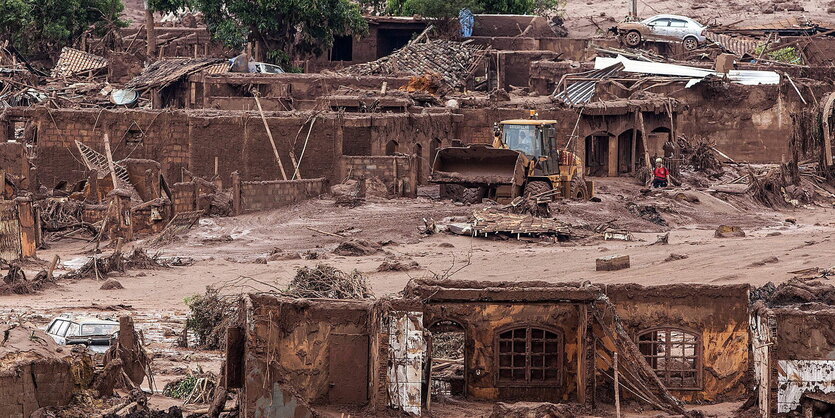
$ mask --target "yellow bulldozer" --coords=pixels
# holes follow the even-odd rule
[[[429,181],[441,185],[441,195],[466,203],[479,203],[486,197],[501,203],[508,203],[520,196],[536,197],[540,201],[553,199],[558,197],[585,200],[591,198],[594,184],[583,180],[583,162],[577,155],[567,150],[559,149],[556,145],[556,120],[535,120],[535,113],[531,112],[532,119],[507,120],[494,124],[494,139],[492,145],[478,144],[442,148],[437,151]]]

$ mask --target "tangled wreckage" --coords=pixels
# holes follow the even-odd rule
[[[686,245],[702,246],[707,236],[728,241],[746,236],[735,220],[764,213],[753,225],[798,223],[782,212],[817,210],[816,229],[825,230],[834,204],[835,29],[797,19],[709,27],[697,45],[641,39],[625,47],[621,36],[569,37],[561,20],[537,16],[476,14],[465,31],[448,33],[421,17],[367,16],[369,34],[340,36],[320,56],[296,57],[294,73],[257,60],[258,47],[234,52],[212,39],[206,27],[127,27],[59,51],[43,72],[7,43],[0,44],[0,259],[0,296],[13,301],[0,342],[0,416],[146,416],[273,417],[476,414],[484,416],[620,416],[622,404],[642,413],[699,416],[701,404],[734,403],[732,414],[758,416],[822,416],[835,412],[835,336],[835,288],[827,281],[832,269],[807,268],[776,285],[686,283],[647,285],[626,272],[688,259],[683,252],[653,262],[636,251],[670,245],[670,231],[696,218],[703,219]],[[89,310],[121,313],[120,328],[103,357],[63,344],[20,319],[19,309],[29,295],[77,286],[97,295]],[[471,247],[499,240],[515,255],[498,265],[510,278],[482,270],[458,281],[453,248],[466,239]],[[579,253],[546,251],[595,246],[582,275],[565,278],[545,267],[534,277],[519,254],[529,252],[554,265]],[[329,259],[372,271],[405,290],[375,299],[363,271],[344,272],[315,260]],[[171,293],[177,307],[137,306],[147,292]],[[668,169],[670,188],[650,189],[657,160]],[[453,268],[435,275],[437,257],[453,254]],[[331,233],[316,218],[338,213]],[[161,412],[158,397],[183,401]],[[197,351],[203,366],[180,366]],[[209,287],[205,296],[188,294],[196,284]],[[287,287],[277,272],[297,271]],[[156,32],[156,53],[147,55],[151,32]],[[711,255],[741,250],[720,244]],[[162,374],[156,361],[174,362]],[[756,240],[778,233],[757,231]],[[137,331],[129,314],[144,322]],[[210,267],[187,270],[196,261]]]

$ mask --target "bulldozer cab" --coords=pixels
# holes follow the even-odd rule
[[[495,134],[494,147],[509,149],[521,152],[529,158],[535,159],[541,157],[551,157],[556,148],[555,141],[556,127],[556,121],[550,120],[508,120],[500,122],[497,126]]]

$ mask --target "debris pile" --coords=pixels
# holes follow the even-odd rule
[[[365,256],[375,254],[381,251],[381,246],[378,244],[363,240],[350,240],[340,243],[333,251],[334,254],[342,256]]]
[[[798,277],[791,279],[776,286],[770,282],[762,286],[751,291],[751,302],[761,301],[770,307],[775,307],[799,304],[812,303],[819,303],[827,305],[835,305],[835,286],[821,280],[835,274],[835,269],[817,269],[817,277]]]
[[[380,264],[377,269],[378,272],[393,271],[405,271],[414,270],[420,268],[419,263],[409,258],[405,258],[403,259],[395,257],[389,257]]]
[[[494,209],[484,209],[473,212],[472,234],[478,236],[501,235],[519,238],[523,236],[532,237],[554,237],[559,240],[567,240],[573,235],[569,225],[551,218],[542,218],[530,215],[520,215],[504,213]]]
[[[444,40],[434,40],[421,43],[411,43],[387,56],[371,62],[353,65],[342,70],[342,73],[353,75],[388,75],[423,76],[427,74],[436,74],[449,87],[455,89],[463,88],[466,80],[470,77],[484,56],[486,51],[485,47],[466,42],[460,42]]]
[[[83,265],[77,269],[60,276],[61,279],[89,279],[87,278],[102,279],[112,272],[118,272],[123,273],[130,269],[152,269],[169,267],[169,264],[161,260],[159,255],[149,256],[146,251],[140,248],[136,248],[132,253],[126,256],[119,251],[114,251],[110,256],[104,257],[92,257]]]
[[[18,266],[13,264],[9,266],[9,272],[4,276],[0,285],[0,295],[9,294],[31,294],[36,292],[49,285],[55,282],[46,271],[39,272],[34,279],[30,281],[26,277],[24,271]]]
[[[126,84],[125,88],[139,91],[143,91],[152,88],[161,88],[169,85],[193,73],[197,72],[214,65],[224,64],[228,60],[215,58],[177,58],[156,61],[144,69],[142,73]]]
[[[715,149],[713,144],[703,139],[698,140],[692,145],[685,136],[681,135],[678,139],[678,146],[682,160],[691,166],[694,170],[702,172],[713,173],[718,172],[722,170],[722,164],[715,155]]]
[[[346,273],[331,266],[320,264],[314,268],[304,267],[298,269],[287,290],[283,292],[284,296],[295,298],[359,299],[366,299],[373,298],[373,294],[365,276],[356,270]]]

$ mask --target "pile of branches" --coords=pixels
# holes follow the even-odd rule
[[[186,299],[186,303],[190,310],[189,314],[186,320],[186,329],[193,331],[197,338],[199,347],[207,349],[221,349],[225,347],[226,328],[233,324],[237,317],[238,307],[242,296],[238,295],[225,296],[220,294],[219,289],[207,285],[206,292],[202,295],[196,295]]]
[[[694,170],[702,172],[719,172],[722,168],[722,164],[716,156],[713,150],[713,144],[704,139],[697,140],[695,144],[691,144],[685,136],[678,136],[678,145],[682,160],[687,164],[693,167]]]
[[[9,267],[9,272],[5,275],[0,283],[0,295],[17,294],[32,294],[51,284],[55,282],[46,271],[39,272],[33,280],[27,280],[24,272],[18,265],[12,264]]]
[[[76,270],[67,273],[61,276],[62,279],[81,279],[94,278],[100,280],[105,278],[110,272],[118,272],[123,273],[130,269],[152,269],[170,267],[167,263],[160,261],[159,254],[150,257],[145,250],[137,248],[129,255],[125,256],[119,251],[114,251],[110,256],[104,257],[93,257],[82,266]]]
[[[163,395],[173,398],[184,400],[183,404],[204,404],[209,403],[213,400],[217,379],[213,373],[200,370],[196,373],[189,371],[187,376],[170,382],[163,388]]]
[[[297,298],[357,299],[365,299],[374,298],[365,276],[355,270],[350,273],[346,273],[333,267],[323,264],[319,264],[315,268],[303,267],[297,270],[296,275],[290,284],[287,290],[282,293],[287,297]]]

